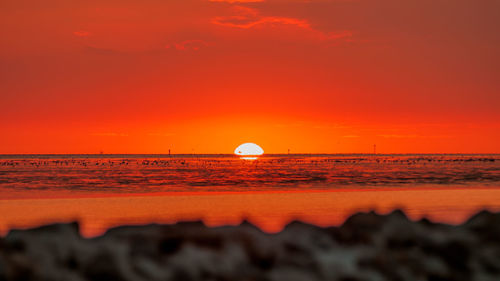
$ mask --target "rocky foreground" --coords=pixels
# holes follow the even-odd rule
[[[52,225],[28,230],[14,230],[0,240],[0,280],[187,280],[344,280],[496,280],[500,280],[500,213],[481,212],[462,225],[454,226],[433,223],[427,220],[412,222],[399,210],[387,215],[378,215],[374,213],[360,213],[352,216],[340,227],[322,228],[298,222],[291,223],[282,232],[275,234],[266,234],[247,222],[233,227],[208,228],[200,222],[180,223],[173,225],[128,226],[115,228],[98,238],[88,239],[80,237],[77,223]]]

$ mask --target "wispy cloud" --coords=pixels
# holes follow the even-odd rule
[[[252,18],[247,16],[227,16],[225,17],[216,17],[212,19],[212,23],[219,25],[231,27],[242,28],[246,29],[255,27],[260,25],[273,24],[294,25],[304,29],[311,28],[307,20],[303,20],[294,18],[269,16]]]
[[[278,123],[274,124],[274,127],[279,128],[287,128],[296,127],[300,127],[305,125],[304,122],[296,122],[292,123]]]
[[[307,19],[303,19],[291,17],[275,16],[262,16],[257,9],[241,6],[234,6],[232,10],[234,11],[235,15],[227,16],[218,16],[211,19],[212,24],[229,27],[244,29],[249,29],[261,26],[271,26],[269,27],[284,25],[294,26],[310,33],[319,40],[332,40],[352,37],[352,32],[347,30],[324,32],[313,28],[309,21]]]
[[[87,37],[91,35],[91,33],[87,31],[77,31],[73,32],[74,35],[80,37]]]
[[[97,133],[92,133],[89,135],[94,136],[99,136],[116,137],[125,137],[129,136],[128,134],[124,133],[108,132],[99,132]]]
[[[167,48],[167,49],[172,47],[180,51],[188,50],[192,50],[196,51],[204,47],[206,47],[210,46],[210,44],[202,40],[196,39],[192,40],[187,40],[180,42],[166,45],[165,48]]]
[[[96,47],[90,46],[85,46],[85,51],[86,51],[93,54],[106,55],[116,55],[121,54],[123,53],[116,50],[109,49]]]
[[[314,125],[313,128],[316,129],[324,130],[337,129],[345,129],[352,128],[352,126],[350,126],[342,124],[337,124],[333,123],[335,124],[322,124]]]
[[[167,137],[177,135],[174,133],[166,133],[155,132],[151,133],[148,133],[148,136],[152,136]]]
[[[263,2],[266,0],[208,0],[211,2],[218,2],[235,3],[252,3],[259,2]]]
[[[427,135],[409,134],[379,134],[378,137],[389,138],[447,138],[452,137],[449,135]]]

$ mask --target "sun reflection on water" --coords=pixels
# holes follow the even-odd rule
[[[240,159],[245,160],[256,160],[260,157],[249,156],[245,156],[247,157],[240,157]]]

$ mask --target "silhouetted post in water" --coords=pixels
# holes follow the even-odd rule
[[[374,144],[373,149],[373,154],[376,154],[376,144]]]
[[[290,149],[288,149],[288,156],[290,153]]]
[[[171,154],[171,150],[169,148],[168,153],[169,157]]]

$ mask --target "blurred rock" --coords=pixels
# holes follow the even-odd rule
[[[402,211],[395,211],[387,215],[379,215],[373,212],[355,214],[339,227],[322,228],[299,222],[291,222],[281,233],[267,234],[245,221],[242,225],[211,228],[204,226],[202,222],[184,222],[172,225],[123,226],[109,230],[105,235],[91,239],[81,238],[77,223],[52,225],[26,230],[13,230],[5,237],[0,239],[0,280],[124,280],[131,281],[154,280],[285,280],[289,281],[314,280],[432,280],[500,280],[500,215],[485,211],[481,212],[462,225],[454,226],[433,223],[424,219],[417,222],[410,221]]]

